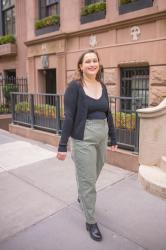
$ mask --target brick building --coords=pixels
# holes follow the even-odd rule
[[[24,43],[27,39],[27,32],[26,11],[26,0],[0,0],[0,36],[2,36],[10,34],[16,37],[16,43],[10,43],[0,44],[0,75],[2,75],[6,77],[24,77],[27,75],[26,66],[27,49]]]
[[[12,32],[16,37],[16,43],[11,48],[8,44],[0,45],[0,74],[14,74],[13,72],[18,76],[28,76],[29,91],[49,93],[63,93],[67,83],[72,77],[78,57],[85,50],[91,48],[97,49],[101,58],[103,69],[103,76],[106,84],[111,95],[118,96],[142,96],[144,104],[157,105],[166,94],[166,1],[162,0],[138,0],[134,1],[114,0],[98,1],[100,0],[42,0],[10,0],[1,1],[0,14],[0,34],[4,35]],[[96,5],[97,2],[105,2],[107,5],[101,4]]]

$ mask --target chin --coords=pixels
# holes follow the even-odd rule
[[[96,76],[97,74],[96,70],[95,72],[89,72],[88,71],[87,76]]]

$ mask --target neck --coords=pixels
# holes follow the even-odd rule
[[[84,81],[88,83],[92,83],[97,82],[96,80],[96,76],[88,76],[84,75]]]

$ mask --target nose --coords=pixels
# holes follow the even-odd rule
[[[94,66],[95,64],[94,60],[93,62],[92,60],[90,63],[90,66]]]

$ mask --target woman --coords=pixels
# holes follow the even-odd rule
[[[71,135],[72,149],[72,155],[76,168],[76,176],[78,188],[78,200],[84,212],[86,220],[86,228],[89,232],[92,239],[98,241],[102,241],[102,235],[96,222],[95,215],[96,189],[95,185],[98,177],[103,166],[105,159],[108,136],[111,138],[111,150],[116,152],[117,146],[112,116],[109,107],[109,103],[107,91],[105,86],[101,80],[101,73],[98,53],[93,50],[89,50],[82,54],[78,61],[77,67],[78,75],[75,80],[71,81],[65,93],[64,100],[64,104],[65,116],[57,157],[60,160],[64,160],[66,157],[68,139]]]

